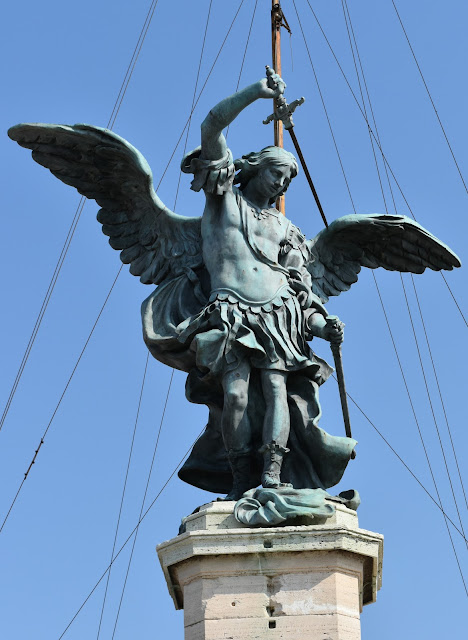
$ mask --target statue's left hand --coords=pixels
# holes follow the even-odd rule
[[[322,330],[322,337],[326,340],[335,345],[339,345],[343,342],[344,332],[344,323],[340,321],[337,316],[327,316],[325,325]]]

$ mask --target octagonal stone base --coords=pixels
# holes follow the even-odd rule
[[[359,528],[356,513],[341,505],[336,505],[336,514],[323,525],[301,525],[270,528],[248,528],[238,523],[232,515],[234,502],[213,502],[201,507],[199,512],[184,519],[186,532],[159,545],[157,551],[176,609],[184,608],[185,640],[280,640],[303,640],[307,638],[325,640],[360,640],[360,614],[363,605],[373,602],[381,585],[383,536]]]

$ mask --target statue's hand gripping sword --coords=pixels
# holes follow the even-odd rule
[[[294,125],[292,115],[296,108],[304,103],[305,98],[303,97],[288,104],[283,95],[280,95],[275,101],[275,109],[274,113],[269,115],[262,123],[267,124],[275,120],[282,120],[284,127],[289,132],[315,200],[325,226],[328,227],[328,223],[326,218],[313,182],[307,167],[304,157],[293,129]],[[276,89],[277,85],[273,79],[274,70],[266,65],[266,73],[268,84],[271,89]]]
[[[275,111],[266,118],[263,122],[263,124],[268,124],[275,120],[281,120],[286,130],[291,130],[294,126],[292,115],[296,108],[304,103],[305,99],[303,96],[289,104],[285,100],[284,95],[280,95],[275,101]],[[271,89],[276,89],[276,84],[272,78],[274,72],[268,65],[266,69],[268,84]]]

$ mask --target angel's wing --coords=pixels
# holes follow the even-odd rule
[[[203,264],[201,252],[201,217],[189,218],[175,214],[165,206],[155,193],[151,169],[142,154],[125,140],[108,130],[83,124],[71,126],[47,124],[19,124],[9,130],[8,135],[22,146],[32,150],[33,159],[48,169],[63,182],[76,188],[82,195],[95,200],[102,207],[97,216],[104,234],[108,236],[111,247],[121,251],[120,256],[123,263],[130,264],[130,272],[135,275],[145,284],[159,284],[182,273],[186,267],[194,268]]]
[[[311,256],[307,266],[312,278],[312,288],[325,304],[330,296],[336,296],[349,289],[351,285],[357,281],[361,266],[372,268],[382,267],[388,270],[396,270],[402,272],[422,273],[427,267],[436,270],[446,269],[450,270],[461,265],[459,258],[443,243],[417,223],[405,216],[385,215],[350,215],[338,219],[307,243]]]

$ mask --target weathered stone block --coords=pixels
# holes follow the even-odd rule
[[[251,529],[240,524],[231,516],[234,503],[219,503],[204,505],[199,512],[185,519],[186,532],[158,546],[158,553],[176,608],[184,608],[185,640],[280,640],[303,640],[309,637],[324,640],[360,640],[360,613],[364,604],[374,602],[381,584],[383,536],[359,528],[356,513],[339,504],[333,520],[321,525],[290,526]]]

